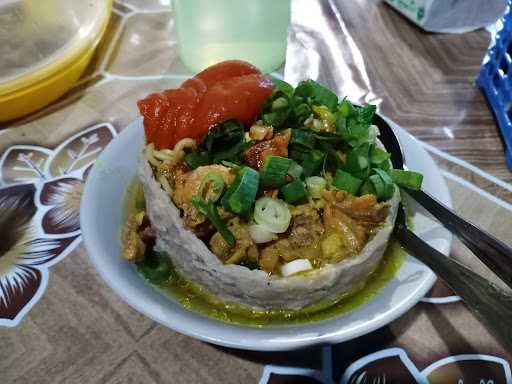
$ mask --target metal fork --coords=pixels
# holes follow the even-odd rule
[[[393,235],[410,253],[425,264],[447,283],[454,292],[458,294],[473,313],[508,351],[512,351],[512,328],[509,323],[512,318],[512,294],[493,284],[461,263],[444,255],[426,243],[407,228],[405,210],[400,202],[394,229]],[[417,201],[442,222],[443,225],[461,238],[462,242],[472,244],[470,249],[477,248],[477,256],[493,270],[497,269],[499,273],[494,272],[500,277],[510,269],[510,264],[505,268],[501,269],[502,264],[512,263],[512,252],[508,246],[459,217],[454,212],[443,206],[438,202],[431,204],[429,199],[434,199],[422,191],[423,198]],[[403,168],[403,158],[399,142],[391,128],[380,116],[376,116],[375,122],[381,133],[380,138],[390,155],[394,168]],[[481,237],[486,239],[484,248],[480,248],[479,244],[467,238],[464,229],[469,227],[471,231],[482,231]],[[485,254],[486,246],[493,250],[492,256]],[[498,246],[490,246],[494,241],[498,241]],[[511,282],[510,276],[506,276],[505,282]],[[448,217],[447,222],[442,220]],[[428,206],[422,203],[426,201]]]

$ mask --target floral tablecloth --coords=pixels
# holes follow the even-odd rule
[[[178,60],[171,7],[163,0],[116,0],[107,33],[85,75],[71,91],[44,110],[4,125],[0,133],[0,383],[320,383],[424,383],[511,383],[510,356],[470,313],[459,299],[439,280],[431,292],[409,312],[382,329],[346,343],[286,353],[245,352],[213,346],[176,333],[157,324],[128,307],[101,280],[89,262],[80,238],[79,205],[84,182],[98,154],[138,114],[134,102],[151,91],[178,86],[190,73]],[[512,239],[512,177],[505,167],[503,148],[484,97],[473,83],[491,36],[485,30],[459,35],[435,35],[422,32],[380,1],[362,0],[358,2],[294,0],[286,64],[280,71],[291,83],[308,76],[324,83],[351,99],[378,104],[380,112],[390,117],[415,136],[437,162],[449,186],[456,210],[509,244]],[[455,240],[452,254],[486,276],[490,273]]]

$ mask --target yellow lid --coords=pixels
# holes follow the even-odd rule
[[[59,96],[69,89],[82,73],[91,57],[94,49],[105,29],[111,12],[111,0],[0,0],[0,121],[4,121],[35,110]],[[42,97],[46,100],[36,100],[37,108],[31,107],[30,100],[19,100],[20,96],[25,97],[30,96],[32,87],[38,90],[38,98]],[[42,86],[58,87],[41,93]],[[17,99],[23,106],[15,104]],[[22,109],[16,112],[12,109]]]

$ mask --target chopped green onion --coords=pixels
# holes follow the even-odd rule
[[[364,180],[369,176],[370,170],[370,162],[368,157],[369,153],[369,144],[365,144],[358,147],[354,148],[347,153],[345,162],[345,170],[349,173],[360,179]]]
[[[382,149],[376,146],[373,146],[370,151],[370,161],[372,165],[381,166],[381,165],[389,160],[391,155],[389,153]]]
[[[305,180],[308,193],[313,199],[317,199],[321,198],[321,194],[326,188],[326,183],[327,185],[325,178],[318,176],[313,176],[306,178],[306,180]]]
[[[346,137],[347,135],[347,126],[346,119],[341,113],[337,113],[336,116],[336,122],[335,120],[336,128],[336,134],[342,137]]]
[[[292,146],[299,146],[303,148],[313,149],[315,144],[316,140],[314,136],[309,130],[299,129],[292,129],[291,133],[290,144]]]
[[[291,165],[288,170],[288,174],[291,176],[295,179],[299,179],[301,176],[303,172],[303,167],[294,161],[293,161]]]
[[[338,103],[338,97],[329,89],[320,84],[313,80],[306,80],[299,83],[295,91],[295,95],[301,97],[311,97],[314,103],[317,104],[326,106],[329,110],[333,111]]]
[[[204,176],[202,180],[197,195],[206,201],[210,200],[215,202],[219,199],[222,194],[225,185],[224,180],[222,176],[219,172],[211,171]]]
[[[420,190],[422,183],[423,179],[423,175],[417,172],[411,171],[391,169],[390,171],[390,175],[394,183],[401,187],[402,187],[414,190]]]
[[[382,179],[379,175],[375,174],[371,176],[370,176],[368,180],[370,181],[372,185],[375,192],[375,194],[378,199],[378,200],[382,200],[382,197],[385,193],[385,187],[384,183]]]
[[[303,160],[308,152],[309,154],[310,150],[308,149],[304,149],[300,147],[296,146],[289,146],[288,155],[289,158],[298,162],[303,161]]]
[[[376,193],[372,183],[371,184],[370,180],[366,180],[362,185],[360,188],[359,193],[359,195],[371,194],[376,195]]]
[[[219,151],[213,154],[212,163],[218,164],[225,160],[229,161],[233,160],[237,160],[246,147],[246,143],[244,139],[231,147],[222,151]]]
[[[234,181],[221,199],[221,205],[225,208],[236,214],[243,216],[247,216],[255,199],[259,186],[259,173],[250,167],[242,167]]]
[[[381,169],[375,168],[372,170],[377,174],[370,177],[370,180],[374,176],[378,176],[382,182],[382,191],[378,191],[374,184],[375,189],[377,198],[384,201],[389,199],[393,196],[394,190],[394,185],[392,180],[388,173]]]
[[[263,226],[262,225],[253,223],[254,224],[249,225],[249,233],[251,237],[252,240],[257,244],[266,243],[271,241],[274,240],[274,234]]]
[[[324,171],[326,170],[325,168],[330,169],[335,168],[333,169],[339,168],[343,166],[343,164],[334,146],[330,143],[326,141],[320,141],[319,144],[320,148],[326,153],[324,164]]]
[[[195,151],[185,155],[184,160],[184,161],[186,165],[189,169],[194,169],[200,166],[207,165],[211,163],[211,160],[209,155],[208,152],[204,151],[200,152],[199,151]]]
[[[323,152],[319,150],[314,150],[304,155],[301,165],[303,169],[303,173],[305,177],[309,177],[318,173],[321,167],[324,160],[324,156],[325,156]]]
[[[272,111],[274,111],[288,107],[288,103],[287,99],[283,97],[280,97],[278,98],[272,102]]]
[[[285,202],[281,200],[268,197],[262,197],[256,201],[254,212],[254,220],[259,224],[273,233],[283,233],[288,229],[291,219],[291,214]]]
[[[223,221],[220,218],[216,208],[211,200],[205,201],[200,197],[195,194],[192,198],[192,203],[197,210],[206,217],[215,228],[220,234],[229,246],[235,246],[236,240],[234,236]]]
[[[333,186],[341,190],[348,192],[353,195],[356,195],[363,181],[342,170],[338,169],[332,182]]]
[[[296,179],[291,182],[283,186],[280,190],[283,196],[285,201],[290,204],[294,204],[298,202],[303,201],[306,197],[306,190],[303,183],[300,179]]]
[[[289,110],[287,109],[281,109],[272,112],[263,114],[262,117],[263,124],[275,127],[279,127],[284,124],[287,118],[288,118]]]
[[[266,186],[279,187],[285,184],[289,169],[292,163],[291,159],[283,157],[270,155],[266,158],[264,163],[262,179],[262,183]]]
[[[340,111],[341,116],[345,118],[349,117],[352,113],[353,111],[353,107],[351,103],[346,99],[345,99],[339,104],[338,109],[339,113]]]
[[[283,93],[289,97],[291,97],[293,94],[294,89],[291,85],[286,82],[282,80],[277,79],[273,78],[272,81],[274,89],[274,92],[279,91],[283,92]]]
[[[294,112],[298,123],[301,124],[311,115],[311,109],[309,105],[305,103],[300,103],[302,104],[294,104]]]

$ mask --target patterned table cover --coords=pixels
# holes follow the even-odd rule
[[[129,308],[104,284],[92,267],[80,239],[79,204],[84,182],[99,152],[137,115],[136,100],[155,90],[175,87],[192,74],[178,60],[172,10],[165,0],[116,0],[107,33],[86,73],[71,91],[44,110],[1,126],[0,135],[0,383],[373,383],[511,383],[510,356],[440,280],[428,295],[406,314],[380,330],[345,343],[284,353],[245,352],[210,345],[173,332]],[[435,35],[422,32],[380,1],[293,0],[286,65],[279,71],[291,82],[309,77],[323,82],[351,100],[370,102],[414,135],[437,162],[449,186],[456,211],[511,244],[512,208],[511,174],[506,170],[501,144],[488,106],[473,82],[491,36],[485,30],[459,35]],[[452,255],[486,276],[491,273],[471,256],[458,241],[454,241]]]

